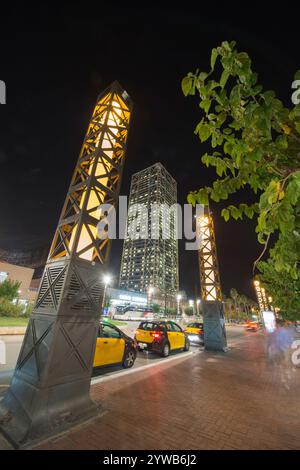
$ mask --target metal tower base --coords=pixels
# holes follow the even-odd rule
[[[30,410],[31,414],[24,413],[24,409],[20,406],[18,401],[10,391],[6,395],[0,404],[0,430],[8,441],[12,444],[15,449],[28,449],[52,437],[54,437],[67,431],[75,426],[100,416],[103,412],[102,407],[91,400],[89,396],[89,386],[83,399],[81,392],[79,397],[74,397],[74,390],[71,386],[67,387],[62,384],[61,387],[55,387],[54,391],[47,389],[40,391],[29,391],[32,399],[33,396],[34,409]],[[64,408],[61,401],[56,402],[57,394],[63,395],[66,399]],[[73,408],[70,408],[70,402],[74,400]],[[85,384],[81,385],[86,388]]]
[[[219,301],[202,301],[203,314],[204,326],[204,342],[205,350],[227,352],[227,343],[225,326],[224,311],[223,303]]]

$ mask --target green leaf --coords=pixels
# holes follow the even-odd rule
[[[243,219],[242,218],[242,212],[235,206],[232,205],[228,206],[228,208],[229,209],[232,216],[236,221],[239,218]]]
[[[187,202],[190,204],[195,205],[196,201],[196,195],[193,193],[189,193],[187,197]]]
[[[198,134],[200,138],[201,142],[204,142],[210,137],[211,133],[210,127],[209,125],[204,123],[200,127],[199,125]]]
[[[288,143],[287,136],[285,134],[281,134],[283,135],[279,135],[276,139],[276,142],[279,147],[283,149],[289,148],[288,147]]]
[[[211,100],[207,98],[206,99],[201,101],[200,106],[206,113],[207,114],[211,105]]]
[[[208,75],[206,72],[201,72],[199,75],[199,80],[203,82],[204,82]]]
[[[254,210],[253,207],[249,206],[247,206],[244,208],[244,212],[246,216],[250,219],[252,219],[254,214]]]
[[[226,223],[228,221],[230,217],[230,213],[228,209],[227,208],[224,208],[223,210],[222,208],[221,215],[224,219]]]
[[[203,188],[199,190],[197,197],[197,201],[199,204],[206,205],[208,204],[208,192],[206,188]]]
[[[201,158],[202,163],[204,164],[208,167],[210,163],[210,157],[206,152]]]
[[[230,73],[226,70],[224,70],[221,76],[220,83],[221,87],[224,88],[227,82],[230,75]]]
[[[225,171],[226,173],[226,164],[222,159],[218,158],[216,167],[216,171],[218,175],[219,176],[221,177],[222,176]]]
[[[291,274],[292,279],[297,280],[298,278],[297,267],[296,265],[292,267],[290,271],[290,276]]]
[[[211,60],[210,62],[212,72],[214,69],[216,60],[218,56],[218,52],[216,48],[213,48],[211,54]]]
[[[185,76],[187,77],[184,77],[181,83],[182,90],[185,96],[187,96],[190,94],[194,94],[194,78],[189,76]]]
[[[299,171],[299,176],[298,178],[296,173],[288,184],[286,188],[286,198],[290,203],[290,204],[294,205],[297,203],[298,199],[300,196],[300,173]]]
[[[258,219],[258,230],[261,232],[265,231],[266,227],[266,223],[267,211],[262,211],[259,216]]]

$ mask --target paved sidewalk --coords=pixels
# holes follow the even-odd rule
[[[27,327],[13,327],[9,326],[7,327],[0,327],[0,336],[9,335],[24,335]]]
[[[232,348],[227,354],[220,354],[203,352],[186,359],[159,365],[151,369],[101,383],[92,387],[92,395],[95,400],[102,403],[106,413],[100,418],[69,433],[40,445],[38,449],[239,449],[300,449],[300,368],[283,368],[270,364],[265,357],[264,340],[262,334],[248,333],[244,338],[232,340]]]

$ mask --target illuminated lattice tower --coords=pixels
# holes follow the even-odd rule
[[[200,241],[200,246],[198,252],[198,258],[200,279],[201,291],[201,295],[202,299],[210,301],[222,300],[222,296],[221,289],[219,272],[217,254],[215,237],[213,219],[208,206],[206,206],[203,215],[197,218],[197,230]]]
[[[62,430],[75,423],[95,415],[97,410],[89,395],[90,384],[103,289],[103,271],[107,263],[111,239],[103,237],[98,239],[97,224],[107,215],[98,207],[102,204],[116,205],[119,193],[132,105],[127,93],[114,81],[98,98],[71,181],[42,278],[36,302],[27,329],[10,388],[0,404],[0,428],[18,448]],[[54,179],[57,170],[53,168]]]
[[[211,350],[216,350],[225,351],[227,347],[226,333],[225,326],[224,307],[222,301],[222,297],[219,272],[217,254],[215,235],[214,230],[213,219],[208,206],[204,207],[204,214],[196,217],[196,231],[199,245],[198,256],[201,290],[202,304],[202,310],[204,322],[204,344],[206,349]]]

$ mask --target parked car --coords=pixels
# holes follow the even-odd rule
[[[185,331],[186,332],[191,343],[198,343],[203,344],[204,342],[204,327],[203,322],[191,322],[186,326]]]
[[[104,321],[100,323],[96,345],[93,367],[96,368],[121,364],[123,368],[129,368],[133,366],[136,358],[137,350],[137,346],[135,341],[124,333],[117,327]]]
[[[135,333],[135,337],[139,350],[146,350],[155,352],[160,354],[161,356],[166,357],[170,354],[170,351],[177,350],[181,350],[188,351],[190,347],[190,342],[186,333],[178,324],[172,321],[142,321]]]

